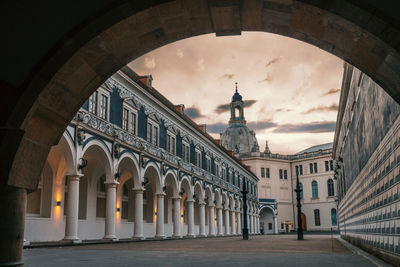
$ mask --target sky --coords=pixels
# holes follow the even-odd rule
[[[239,36],[217,37],[213,34],[203,35],[175,42],[152,51],[133,61],[127,65],[140,75],[152,74],[153,80],[153,87],[175,104],[184,104],[186,114],[199,124],[207,124],[207,130],[214,138],[219,139],[221,134],[228,126],[228,121],[230,117],[229,104],[235,91],[235,82],[238,82],[238,90],[245,102],[244,114],[248,127],[255,131],[261,151],[264,151],[266,139],[272,153],[293,154],[313,145],[333,142],[343,69],[343,60],[309,44],[293,39],[273,34],[256,32],[244,32]]]

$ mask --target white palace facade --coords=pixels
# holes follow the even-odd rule
[[[231,116],[228,127],[221,135],[221,143],[225,148],[233,151],[235,156],[241,159],[244,164],[250,167],[251,171],[258,176],[258,196],[260,204],[260,228],[263,233],[273,234],[292,231],[297,228],[297,219],[296,196],[294,190],[296,186],[296,169],[299,174],[300,185],[303,191],[301,195],[303,229],[307,231],[338,231],[336,192],[336,181],[334,177],[334,161],[332,157],[332,143],[314,146],[293,155],[284,155],[271,153],[266,142],[265,152],[260,152],[258,143],[254,131],[248,128],[244,116],[244,101],[236,89],[230,104]]]
[[[251,234],[259,233],[258,178],[244,165],[183,113],[183,106],[175,106],[151,87],[151,76],[140,77],[126,66],[108,79],[85,103],[67,127],[57,146],[52,147],[40,179],[38,190],[28,194],[27,209],[25,221],[25,242],[61,241],[74,242],[104,239],[110,240],[179,237],[216,236],[241,234],[243,218],[242,188],[244,179],[248,190],[248,219]]]

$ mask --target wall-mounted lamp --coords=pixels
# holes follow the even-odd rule
[[[157,211],[156,210],[155,215],[157,215]]]
[[[181,214],[181,218],[185,217],[183,216],[185,215]]]
[[[120,208],[119,207],[115,209],[117,210],[115,211],[120,212]]]
[[[61,205],[61,201],[56,201],[56,206],[60,207]]]
[[[142,182],[142,186],[145,187],[146,187],[149,182],[149,178],[145,177],[144,176],[144,181]]]
[[[78,162],[78,168],[77,166],[78,170],[82,171],[80,170],[82,170],[87,166],[88,162],[86,159],[82,158],[80,158]]]

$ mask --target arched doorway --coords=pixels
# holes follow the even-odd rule
[[[307,226],[306,215],[303,213],[301,213],[302,225],[302,227],[303,231],[307,231]]]
[[[2,6],[3,12],[10,15],[4,18],[7,38],[5,59],[0,86],[2,90],[2,113],[1,157],[2,181],[0,205],[5,208],[4,217],[8,218],[2,232],[11,232],[10,236],[23,236],[26,192],[36,189],[51,145],[56,145],[67,124],[86,98],[113,73],[130,61],[150,50],[180,39],[212,32],[218,35],[238,34],[246,30],[273,32],[305,41],[340,57],[357,67],[371,77],[399,102],[400,98],[400,78],[397,74],[400,61],[398,40],[392,36],[398,36],[399,28],[393,21],[398,21],[391,5],[384,5],[379,1],[314,1],[298,0],[283,4],[267,1],[228,1],[222,6],[212,1],[153,1],[131,2],[119,1],[111,2],[90,0],[81,5],[79,15],[75,10],[75,5],[65,3],[53,8],[47,0],[35,4],[37,12],[31,12],[31,7],[17,8],[12,0]],[[3,241],[9,249],[0,252],[0,262],[20,262],[23,240],[14,240],[4,235]],[[26,38],[35,43],[26,47]],[[58,16],[61,9],[65,16]]]
[[[274,219],[275,219],[274,211],[271,207],[267,206],[265,206],[261,208],[260,213],[260,229],[261,233],[268,234],[274,234],[276,231],[275,227],[276,227]]]

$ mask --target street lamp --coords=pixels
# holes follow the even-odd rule
[[[247,194],[248,192],[246,186],[246,182],[244,178],[243,181],[243,192],[242,190],[243,198],[243,228],[242,230],[243,240],[248,240],[248,233],[247,216]]]
[[[294,190],[296,193],[297,204],[298,220],[298,225],[297,232],[298,240],[303,240],[303,231],[302,227],[301,208],[301,199],[300,195],[302,191],[301,187],[300,189],[300,184],[298,174],[298,168],[296,165],[296,189]]]

